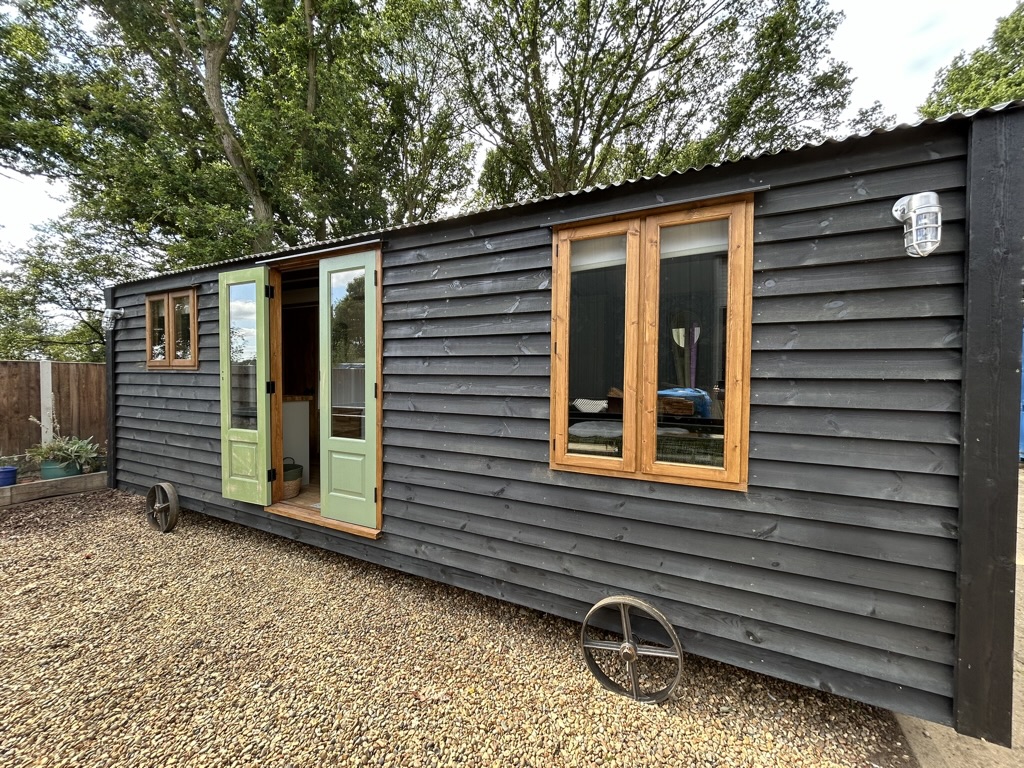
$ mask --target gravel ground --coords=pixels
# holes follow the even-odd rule
[[[690,656],[675,700],[660,706],[641,705],[604,691],[586,670],[577,650],[577,624],[188,512],[172,534],[162,535],[147,527],[138,495],[107,491],[0,510],[0,764],[6,766],[466,766],[814,766],[915,766],[891,713]]]

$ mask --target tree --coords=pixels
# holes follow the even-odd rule
[[[879,128],[888,128],[895,124],[896,118],[895,114],[886,114],[882,103],[876,99],[870,107],[861,107],[853,118],[847,122],[846,127],[852,133],[867,133]]]
[[[472,161],[476,146],[469,138],[473,118],[464,101],[458,98],[458,72],[451,59],[443,55],[443,31],[438,22],[447,7],[437,0],[408,0],[389,4],[382,13],[377,24],[379,44],[393,99],[399,110],[399,118],[396,122],[396,165],[389,181],[390,219],[393,223],[404,223],[432,218],[461,201],[472,180]]]
[[[4,342],[0,342],[0,348],[9,358],[46,357],[59,360],[102,361],[105,357],[101,320],[104,307],[103,290],[106,285],[141,278],[149,271],[146,254],[141,251],[123,252],[110,249],[101,232],[85,229],[73,218],[57,224],[50,224],[26,247],[3,255],[13,268],[0,274],[0,303],[11,306],[10,323],[4,322]]]
[[[922,117],[935,118],[947,114],[982,108],[1009,101],[1024,99],[1024,3],[1019,3],[1013,12],[998,21],[994,32],[988,43],[969,54],[961,50],[950,65],[938,70],[931,93],[918,111]]]
[[[59,57],[54,40],[64,40],[60,46],[65,52],[84,47],[84,37],[75,20],[75,8],[67,8],[66,12],[46,11],[25,2],[18,17],[0,9],[0,167],[24,173],[55,177],[66,175],[70,167],[66,159],[78,156],[75,137],[68,125],[73,106],[62,96],[77,87],[80,81],[80,63],[75,56]]]
[[[552,0],[466,0],[449,14],[451,54],[458,64],[462,88],[484,137],[492,143],[480,180],[485,200],[504,203],[518,197],[567,191],[607,181],[722,160],[755,150],[775,150],[790,143],[818,139],[836,120],[848,101],[851,83],[847,66],[828,60],[828,41],[842,17],[821,0],[592,0],[572,4]]]
[[[155,264],[178,267],[377,228],[421,216],[431,216],[458,197],[470,180],[470,154],[457,108],[444,96],[445,69],[432,54],[440,8],[434,0],[389,0],[381,10],[355,0],[173,0],[159,4],[104,0],[22,0],[0,16],[0,62],[6,65],[0,84],[6,86],[0,105],[0,167],[46,172],[68,179],[75,218],[113,229],[127,246],[150,249]],[[411,194],[414,185],[429,191]]]
[[[124,278],[120,266],[128,262],[148,272],[206,264],[247,253],[331,238],[434,215],[458,199],[470,181],[471,148],[457,103],[445,96],[447,66],[435,55],[439,6],[435,0],[388,0],[381,9],[360,0],[172,0],[159,4],[104,0],[19,0],[0,10],[0,167],[65,179],[72,207],[42,240],[12,256],[21,268],[4,279],[9,290],[47,294],[41,319],[49,329],[50,314],[71,318],[92,342],[102,343],[91,312],[102,308],[102,285]],[[67,294],[66,266],[85,274],[82,296]],[[46,264],[66,253],[64,264]]]
[[[41,341],[46,335],[41,318],[36,314],[34,299],[25,288],[9,287],[11,272],[1,272],[0,277],[0,314],[4,319],[0,326],[0,360],[17,360],[43,357],[44,353]]]

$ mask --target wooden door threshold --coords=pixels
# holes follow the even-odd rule
[[[290,504],[285,500],[264,508],[270,514],[304,522],[320,527],[342,532],[365,538],[378,539],[381,534],[380,530],[323,517],[317,510],[302,506]]]

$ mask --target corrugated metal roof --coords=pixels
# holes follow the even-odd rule
[[[837,138],[830,137],[820,141],[772,151],[765,151],[702,166],[686,168],[611,183],[595,185],[577,190],[546,195],[494,206],[481,208],[349,235],[339,238],[313,242],[260,253],[249,254],[204,265],[170,271],[120,284],[128,285],[157,277],[181,274],[237,263],[283,258],[292,255],[297,257],[312,251],[340,247],[363,240],[382,239],[384,235],[419,227],[454,221],[478,215],[524,207],[554,200],[582,195],[597,191],[617,188],[657,179],[669,178],[709,167],[718,167],[768,156],[774,156],[820,146],[841,144],[874,135],[915,129],[924,125],[939,124],[955,120],[968,119],[983,113],[996,113],[1011,109],[1024,107],[1024,100],[1016,100],[984,108],[952,113],[936,118],[925,118],[913,123],[903,123]]]

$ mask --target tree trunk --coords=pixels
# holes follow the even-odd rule
[[[257,252],[266,252],[273,249],[275,239],[274,226],[274,209],[246,156],[226,108],[221,80],[222,66],[235,31],[240,14],[243,0],[231,0],[231,6],[224,11],[222,28],[211,32],[208,22],[205,0],[194,0],[196,26],[202,53],[202,64],[196,61],[194,53],[183,32],[169,11],[164,10],[164,16],[187,58],[191,61],[202,81],[205,100],[219,132],[226,159],[250,200],[257,231],[252,247]]]

